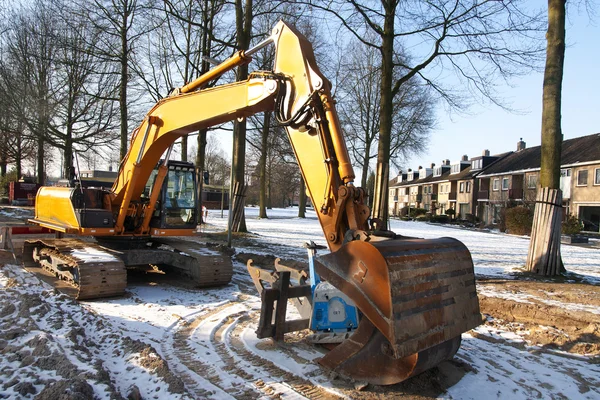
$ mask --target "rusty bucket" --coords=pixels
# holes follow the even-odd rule
[[[460,334],[481,324],[480,310],[475,287],[473,263],[468,249],[459,241],[451,238],[429,239],[413,239],[405,238],[370,242],[354,241],[347,243],[335,252],[318,258],[316,268],[320,275],[352,299],[363,315],[359,328],[350,338],[328,353],[320,362],[324,366],[349,376],[375,384],[393,384],[415,375],[453,356],[460,346]]]

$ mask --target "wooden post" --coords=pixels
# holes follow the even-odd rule
[[[546,187],[540,189],[537,196],[530,244],[526,267],[528,271],[547,276],[554,276],[562,273],[564,269],[560,252],[561,229],[562,215],[562,193],[560,189],[551,189]]]

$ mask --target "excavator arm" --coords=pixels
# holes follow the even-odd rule
[[[344,234],[349,230],[365,230],[369,212],[363,201],[363,191],[353,186],[354,174],[330,93],[331,84],[318,69],[310,43],[292,27],[280,22],[273,30],[271,37],[257,47],[273,43],[277,49],[273,71],[254,73],[246,81],[200,90],[206,83],[238,65],[249,62],[255,49],[238,53],[214,69],[160,101],[151,109],[133,136],[128,154],[121,164],[119,174],[113,188],[112,204],[117,216],[115,226],[116,232],[124,232],[125,216],[138,212],[151,216],[156,200],[152,201],[142,210],[132,209],[131,203],[139,198],[154,167],[168,148],[179,138],[197,130],[272,109],[286,129],[313,204],[318,208],[318,216],[331,250],[336,250],[342,245]],[[149,232],[147,219],[137,233]],[[155,186],[160,187],[161,181],[157,179]]]

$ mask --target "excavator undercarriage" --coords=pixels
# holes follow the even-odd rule
[[[40,267],[63,282],[60,290],[77,300],[87,300],[124,295],[127,284],[127,270],[136,270],[154,273],[173,273],[180,276],[195,287],[208,287],[225,285],[230,282],[233,273],[230,258],[200,243],[183,239],[165,239],[138,238],[135,242],[131,240],[97,239],[96,243],[74,238],[34,239],[25,241],[23,249],[23,263],[26,268]]]

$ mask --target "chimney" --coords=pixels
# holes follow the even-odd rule
[[[112,165],[109,165],[109,172],[112,172],[113,170],[113,169]]]
[[[422,166],[420,166],[419,165],[418,170],[421,170],[422,168]]]
[[[468,157],[467,155],[463,155],[461,161],[468,161]]]
[[[432,170],[435,166],[435,163],[431,163],[431,168]]]
[[[526,144],[521,137],[520,140],[517,144],[517,151],[520,151],[525,149],[526,148]]]
[[[448,159],[445,160],[444,159],[442,164],[446,166],[450,166],[450,160]]]
[[[490,153],[488,149],[485,149],[484,151],[483,149],[482,156],[486,156],[486,157],[490,156]]]
[[[412,170],[410,167],[407,172],[412,172]]]

